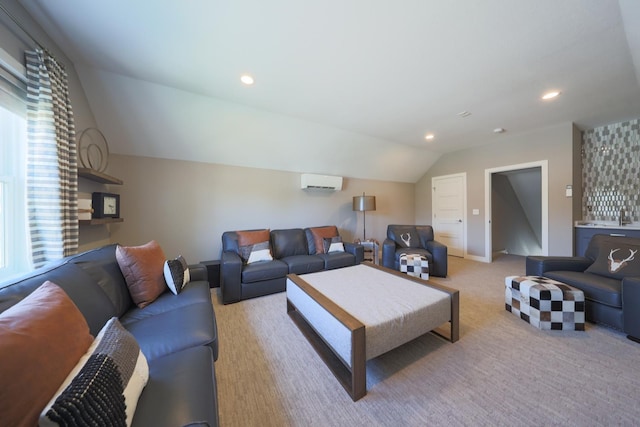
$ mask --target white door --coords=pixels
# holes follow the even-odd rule
[[[465,241],[466,186],[466,174],[459,174],[437,177],[432,177],[432,224],[434,229],[435,239],[448,247],[448,254],[453,256],[464,257]]]

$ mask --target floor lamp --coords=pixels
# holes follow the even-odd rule
[[[376,203],[375,196],[365,196],[364,191],[362,196],[353,196],[353,211],[359,211],[363,212],[363,241],[366,241],[366,211],[376,211]]]

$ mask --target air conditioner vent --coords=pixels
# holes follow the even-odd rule
[[[340,191],[342,188],[342,184],[343,178],[338,176],[319,175],[313,174],[301,174],[301,188],[304,189],[327,190],[330,191]]]

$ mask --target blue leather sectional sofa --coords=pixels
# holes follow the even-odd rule
[[[214,362],[217,358],[218,348],[217,329],[205,267],[200,265],[190,266],[191,279],[177,296],[167,291],[147,306],[140,308],[132,302],[127,285],[116,259],[116,245],[110,245],[67,258],[50,266],[35,271],[0,288],[0,313],[12,307],[48,280],[56,284],[65,291],[87,321],[91,335],[95,336],[110,318],[118,317],[121,324],[134,336],[147,360],[149,369],[148,381],[139,398],[133,420],[133,426],[174,427],[188,425],[217,426],[219,422]]]

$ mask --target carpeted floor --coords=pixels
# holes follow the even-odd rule
[[[541,331],[529,325],[504,309],[504,276],[524,274],[524,258],[505,254],[490,264],[449,257],[449,278],[432,280],[460,290],[460,340],[453,344],[429,333],[367,363],[367,396],[354,403],[287,315],[285,294],[281,293],[228,305],[220,304],[216,289],[211,292],[218,323],[220,354],[216,365],[220,419],[222,426],[470,426],[542,426],[565,425],[587,426],[640,425],[640,345],[629,340],[620,332],[588,323],[585,331]]]

